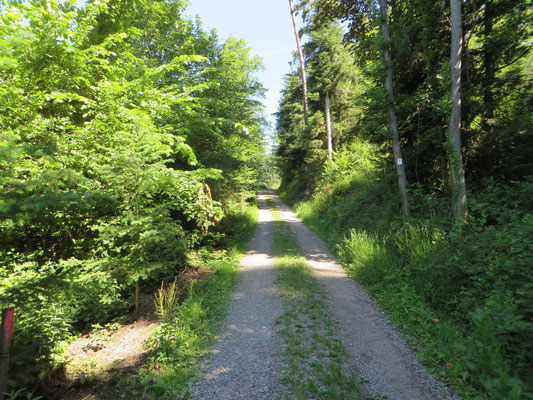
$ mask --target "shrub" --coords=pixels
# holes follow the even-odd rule
[[[69,340],[81,330],[88,328],[91,324],[105,320],[124,307],[121,297],[121,286],[107,275],[88,267],[83,267],[81,262],[76,259],[56,264],[48,264],[42,267],[30,262],[14,266],[11,271],[5,270],[0,271],[0,307],[15,306],[15,320],[13,336],[12,359],[10,369],[11,385],[17,387],[33,387],[40,380],[53,364],[61,361],[61,355]]]

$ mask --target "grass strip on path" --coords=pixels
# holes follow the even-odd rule
[[[286,345],[284,357],[287,367],[284,379],[290,391],[286,398],[295,399],[355,399],[360,397],[361,389],[361,381],[356,372],[346,367],[343,361],[346,356],[343,344],[335,335],[335,322],[328,314],[324,290],[313,276],[287,222],[282,221],[273,201],[269,198],[267,201],[273,213],[274,227],[273,253],[278,271],[278,282],[284,303],[284,310],[278,322],[281,326],[279,332],[283,335]]]

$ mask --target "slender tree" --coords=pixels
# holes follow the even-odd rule
[[[301,46],[299,33],[297,28],[295,14],[295,9],[293,5],[292,0],[289,0],[289,3],[293,26],[297,47],[300,64],[300,70],[302,85],[303,102],[304,110],[304,114],[307,119],[308,110],[307,87],[306,76],[306,72],[305,65],[302,48]]]
[[[466,221],[467,212],[466,203],[466,187],[461,150],[461,76],[462,56],[463,40],[462,27],[461,0],[450,0],[451,16],[451,51],[450,58],[452,107],[450,121],[450,126],[448,131],[449,139],[449,154],[453,187],[454,207],[454,213],[456,222],[463,223]]]
[[[406,177],[403,157],[399,137],[399,132],[394,100],[392,73],[391,40],[389,31],[388,18],[387,0],[379,0],[379,9],[382,26],[382,32],[384,40],[383,56],[385,60],[386,68],[386,74],[385,85],[387,92],[387,96],[390,126],[393,142],[393,150],[395,161],[399,189],[403,211],[406,216],[410,216],[410,210],[406,184]],[[359,43],[369,36],[373,28],[370,24],[373,6],[372,2],[367,0],[343,0],[338,2],[327,0],[321,0],[317,2],[318,12],[318,20],[322,21],[327,20],[332,17],[337,17],[349,22],[348,27],[349,31],[347,37],[358,38]]]
[[[330,101],[329,94],[330,93],[326,92],[325,97],[325,116],[326,120],[327,138],[327,142],[328,156],[329,160],[333,160],[332,152],[333,154],[332,141],[332,129],[330,108]]]
[[[406,216],[410,216],[410,210],[408,196],[406,186],[406,177],[399,137],[399,132],[397,118],[394,103],[392,72],[392,61],[390,47],[391,40],[389,30],[387,4],[386,0],[380,0],[379,2],[382,21],[382,31],[385,42],[383,53],[386,65],[386,76],[385,85],[387,90],[388,106],[390,122],[390,128],[392,133],[393,145],[393,150],[395,161],[398,182],[403,211]]]
[[[306,28],[309,33],[310,39],[304,46],[304,52],[307,62],[308,80],[310,91],[310,115],[319,109],[323,112],[326,129],[326,141],[329,159],[333,160],[333,134],[337,134],[337,139],[340,139],[339,135],[341,129],[334,133],[334,122],[338,124],[335,127],[339,127],[341,110],[346,110],[346,105],[342,106],[343,99],[353,88],[356,77],[352,58],[348,49],[342,44],[342,28],[337,24],[316,24],[313,17]]]

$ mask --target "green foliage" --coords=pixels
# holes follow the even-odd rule
[[[402,221],[398,209],[390,206],[395,203],[393,187],[388,194],[382,189],[376,197],[377,182],[367,183],[364,171],[355,169],[346,175],[324,174],[324,181],[310,202],[298,205],[298,213],[305,222],[336,248],[339,258],[353,277],[365,284],[398,324],[408,333],[416,338],[414,343],[424,361],[468,398],[486,395],[494,399],[526,398],[531,394],[533,383],[530,379],[532,324],[531,301],[533,294],[530,254],[532,249],[531,184],[529,180],[511,185],[503,185],[488,181],[476,192],[471,194],[472,208],[469,224],[462,227],[450,226],[435,216]],[[423,197],[424,202],[416,204],[421,214],[431,215],[432,202]],[[356,164],[358,145],[352,148],[352,164]]]
[[[531,139],[531,102],[529,98],[531,83],[531,48],[528,44],[532,15],[525,2],[501,1],[472,2],[463,8],[464,32],[468,39],[465,44],[463,66],[462,136],[467,184],[479,184],[484,177],[491,177],[501,181],[521,180],[530,173],[531,168],[527,153]],[[403,0],[399,2],[388,2],[389,6],[394,96],[407,181],[412,185],[420,185],[426,195],[451,194],[450,168],[446,155],[446,134],[451,104],[449,62],[450,25],[448,8],[434,0]],[[350,143],[352,139],[364,137],[383,146],[387,153],[390,149],[387,126],[386,93],[384,86],[383,41],[380,34],[381,24],[376,3],[363,0],[317,1],[301,0],[300,4],[305,6],[305,31],[309,36],[307,48],[313,50],[306,60],[310,70],[309,89],[311,101],[327,85],[337,82],[339,109],[332,114],[337,145]],[[319,107],[312,110],[308,130],[288,121],[301,119],[302,110],[296,107],[300,89],[295,75],[286,84],[278,115],[279,163],[282,180],[281,187],[293,188],[304,197],[308,197],[316,187],[326,158],[315,153],[317,148],[323,148],[323,136],[316,133],[324,129],[315,122],[324,120]],[[344,49],[331,35],[333,24],[339,20],[346,21]],[[342,62],[347,50],[356,64]]]
[[[15,265],[12,271],[1,270],[0,275],[0,307],[15,306],[14,339],[12,349],[12,361],[10,367],[10,376],[13,382],[24,387],[32,387],[36,379],[42,378],[47,370],[55,363],[60,362],[63,350],[75,332],[86,329],[98,321],[105,320],[124,307],[124,302],[121,297],[121,286],[112,278],[79,260],[73,259],[56,264],[48,264],[39,268],[35,263],[28,262],[21,265]]]
[[[89,2],[83,6],[56,1],[2,2],[0,9],[0,268],[0,306],[16,305],[17,316],[12,387],[34,387],[52,364],[59,361],[62,346],[69,338],[89,328],[94,323],[104,323],[123,310],[128,293],[140,280],[148,283],[174,276],[186,267],[186,255],[193,249],[221,236],[211,232],[233,198],[248,198],[257,179],[263,152],[261,132],[264,122],[262,107],[257,100],[264,90],[253,74],[262,67],[242,41],[219,42],[214,33],[208,34],[198,24],[183,18],[184,0],[153,2],[112,0]]]
[[[23,399],[22,395],[25,395],[24,399],[29,400],[39,400],[43,398],[42,396],[33,396],[33,393],[29,393],[27,392],[23,389],[19,389],[19,390],[7,392],[6,395],[5,399],[8,400]]]
[[[380,282],[384,279],[394,279],[396,271],[396,265],[395,260],[388,250],[385,243],[376,235],[370,235],[363,231],[359,232],[351,229],[349,237],[345,237],[343,242],[339,246],[339,256],[341,261],[353,275],[357,276],[360,281],[371,284]]]
[[[216,227],[214,231],[222,236],[217,245],[223,248],[234,248],[236,252],[243,253],[246,251],[248,242],[258,222],[258,215],[254,198],[253,204],[245,203],[233,203],[231,208],[227,208],[226,216]]]
[[[305,196],[310,195],[319,179],[328,158],[325,113],[325,99],[327,94],[330,99],[330,112],[332,120],[333,149],[337,150],[346,139],[346,133],[358,113],[356,101],[356,96],[361,93],[364,83],[358,71],[353,68],[353,60],[349,51],[342,43],[342,29],[338,24],[318,25],[311,20],[305,29],[311,38],[304,46],[304,50],[309,88],[308,96],[309,102],[309,113],[306,119],[303,115],[301,92],[301,83],[298,71],[292,71],[285,76],[285,86],[277,115],[277,133],[278,145],[276,152],[281,181],[281,189],[287,192]]]

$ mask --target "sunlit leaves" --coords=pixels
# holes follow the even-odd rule
[[[265,121],[258,98],[264,91],[253,75],[260,67],[260,61],[250,56],[245,43],[231,40],[225,45],[182,16],[185,1],[150,2],[113,0],[91,1],[79,9],[73,1],[53,1],[7,2],[0,4],[0,232],[0,279],[18,274],[12,291],[2,293],[1,305],[24,303],[28,281],[42,288],[42,301],[28,302],[19,317],[17,340],[31,351],[20,358],[32,373],[30,377],[14,372],[27,385],[48,367],[54,340],[61,341],[74,329],[106,318],[105,314],[122,303],[119,296],[136,281],[170,275],[184,269],[185,255],[209,233],[209,229],[223,217],[222,204],[212,199],[211,186],[220,200],[227,200],[240,190],[253,188],[262,152],[261,129]],[[37,327],[47,334],[36,336],[31,323],[33,312],[47,316],[58,310],[54,323]],[[85,288],[83,305],[75,297],[81,290],[57,290],[58,298],[50,297],[56,283],[76,282]],[[87,313],[91,306],[101,311]],[[36,337],[35,346],[26,346]]]

